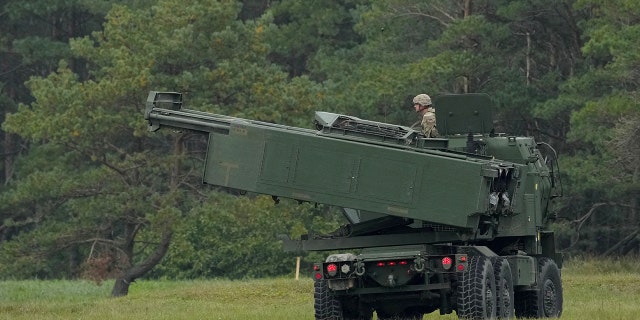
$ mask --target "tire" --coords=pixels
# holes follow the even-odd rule
[[[494,265],[494,273],[496,281],[496,300],[497,302],[496,315],[498,319],[513,319],[515,315],[514,312],[514,295],[513,278],[509,262],[506,258],[498,257],[492,260]]]
[[[371,320],[374,312],[369,308],[360,309],[358,304],[357,297],[345,297],[343,302],[337,298],[336,298],[328,286],[326,280],[319,280],[314,282],[314,302],[315,320]]]
[[[496,284],[493,266],[489,258],[483,257],[477,257],[475,256],[470,259],[468,266],[468,270],[459,275],[458,287],[456,295],[457,305],[456,311],[459,318],[464,319],[495,319],[496,315]]]
[[[335,297],[329,288],[326,280],[319,280],[314,282],[314,302],[315,320],[343,320],[342,308],[340,302]]]
[[[560,271],[554,261],[548,258],[538,258],[538,274],[536,287],[536,291],[526,291],[516,294],[516,316],[520,317],[537,318],[556,318],[561,316],[563,303],[563,294]]]
[[[562,313],[563,301],[563,294],[560,270],[552,259],[547,258],[543,258],[538,261],[540,272],[540,285],[539,289],[542,308],[541,309],[541,317],[548,318],[553,318],[560,317]]]

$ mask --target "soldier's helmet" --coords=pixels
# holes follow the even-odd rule
[[[426,94],[419,94],[413,98],[413,103],[415,104],[419,104],[422,106],[429,106],[432,104],[430,96]]]

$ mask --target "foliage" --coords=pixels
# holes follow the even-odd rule
[[[316,78],[322,75],[315,72],[310,72],[309,64],[315,56],[327,52],[332,52],[351,48],[362,42],[362,38],[351,28],[356,23],[357,7],[368,2],[360,0],[334,0],[318,2],[290,1],[277,1],[267,14],[274,16],[274,22],[279,28],[269,36],[268,41],[273,46],[272,59],[277,63],[287,67],[290,74],[295,76],[310,74]]]
[[[0,10],[2,18],[0,21],[0,121],[4,121],[6,114],[15,112],[19,103],[29,103],[33,101],[31,93],[24,83],[32,76],[43,77],[56,70],[59,60],[64,59],[69,61],[70,68],[80,74],[87,74],[87,69],[80,59],[74,58],[68,43],[70,39],[86,35],[100,29],[105,15],[113,4],[133,1],[119,0],[92,0],[48,1],[38,0],[30,1],[8,0],[1,3]],[[3,160],[0,164],[1,169],[0,182],[4,184],[11,180],[14,172],[13,164],[18,154],[27,151],[29,144],[17,135],[0,130],[0,139],[3,147],[0,156]],[[132,4],[143,6],[151,1],[136,1]]]
[[[583,24],[586,41],[582,49],[586,58],[592,61],[592,65],[586,72],[567,81],[562,90],[561,98],[574,100],[581,108],[572,113],[568,141],[576,146],[564,161],[568,183],[572,195],[564,209],[569,225],[575,227],[576,237],[582,232],[581,239],[590,239],[591,245],[584,244],[579,249],[610,254],[612,248],[623,254],[636,251],[638,240],[632,236],[637,233],[640,222],[637,212],[640,196],[638,173],[640,169],[637,161],[637,142],[632,138],[640,125],[640,105],[637,100],[639,84],[636,70],[640,60],[636,50],[629,50],[640,38],[636,22],[640,19],[640,5],[626,1],[603,2],[599,1],[577,1],[577,8],[590,10],[591,18]],[[598,227],[580,229],[575,226],[587,224]],[[596,214],[591,214],[596,207]]]
[[[2,251],[5,259],[19,258],[8,272],[19,271],[34,258],[26,249],[35,247],[42,251],[41,259],[49,260],[58,255],[67,256],[73,268],[48,268],[61,271],[43,273],[44,277],[79,276],[84,261],[86,267],[97,266],[106,270],[89,270],[90,275],[118,276],[144,259],[135,253],[145,249],[148,257],[161,254],[160,240],[173,234],[173,225],[201,198],[206,198],[208,192],[190,193],[199,179],[191,173],[201,165],[203,146],[200,140],[190,135],[171,135],[171,144],[161,135],[147,137],[142,116],[143,98],[150,89],[170,88],[195,93],[188,98],[191,103],[204,104],[204,108],[267,121],[291,123],[300,121],[297,112],[303,112],[317,92],[306,78],[290,80],[279,68],[266,60],[268,49],[261,36],[271,28],[267,19],[244,23],[237,21],[238,2],[189,1],[158,1],[150,10],[115,5],[106,17],[107,21],[102,31],[69,42],[73,54],[86,61],[90,71],[89,78],[84,79],[70,69],[67,62],[62,61],[57,71],[44,78],[35,77],[28,83],[35,100],[32,104],[22,104],[17,112],[8,116],[3,127],[34,143],[33,151],[40,148],[58,150],[61,157],[47,158],[50,154],[35,152],[24,156],[25,168],[15,175],[20,177],[2,196],[2,215],[16,221],[4,226],[12,230],[7,235],[16,249]],[[42,181],[57,185],[42,185],[47,192],[37,193],[39,186],[31,181]],[[23,269],[15,277],[29,277],[33,269]],[[286,96],[288,103],[276,103],[278,96]],[[42,214],[32,216],[34,206]],[[178,150],[194,153],[195,159]],[[137,242],[139,235],[144,235],[144,243]],[[34,164],[51,161],[41,168]]]
[[[283,201],[276,205],[270,197],[262,196],[251,196],[241,197],[218,193],[192,209],[183,220],[179,228],[178,234],[166,258],[150,276],[182,279],[226,277],[235,279],[269,277],[290,274],[295,265],[296,253],[283,252],[282,243],[279,237],[283,235],[295,239],[311,230],[322,232],[333,231],[339,222],[336,215],[330,211],[325,212],[308,204],[298,204],[292,201]],[[312,254],[303,268],[317,259],[324,260],[317,255]]]
[[[3,122],[0,187],[0,277],[39,278],[87,277],[97,279],[114,276],[152,256],[165,236],[174,235],[165,261],[149,276],[187,278],[227,276],[237,278],[282,274],[293,257],[280,251],[277,233],[296,237],[311,230],[326,231],[340,223],[331,209],[283,204],[274,208],[264,197],[237,198],[199,185],[206,137],[168,132],[148,134],[142,115],[148,90],[182,91],[190,108],[270,122],[309,127],[314,109],[338,112],[373,120],[409,125],[416,120],[409,101],[416,94],[483,92],[493,96],[498,129],[511,133],[531,135],[559,150],[565,196],[557,205],[559,242],[569,253],[586,252],[611,255],[638,252],[640,182],[638,83],[640,54],[635,50],[640,36],[640,3],[623,0],[534,0],[499,1],[399,0],[264,1],[160,0],[128,1],[10,1],[3,2],[0,24],[0,118]]]

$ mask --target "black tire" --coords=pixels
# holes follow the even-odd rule
[[[506,258],[498,257],[492,260],[494,265],[494,273],[496,281],[496,298],[497,304],[496,315],[498,319],[513,319],[515,315],[514,311],[514,301],[515,297],[514,295],[513,278],[509,262]]]
[[[553,318],[560,317],[562,313],[563,301],[563,294],[560,270],[552,259],[547,258],[543,258],[538,261],[540,273],[540,298],[542,306],[541,317],[548,318]]]
[[[561,316],[563,303],[563,294],[560,271],[556,264],[552,259],[546,258],[538,258],[538,277],[535,291],[524,291],[516,294],[516,316],[520,317],[535,318],[556,318]]]
[[[315,320],[343,320],[342,308],[340,302],[336,298],[328,287],[326,280],[319,280],[314,282],[314,300]]]
[[[483,257],[474,257],[470,259],[468,266],[468,270],[460,274],[456,298],[457,302],[457,307],[456,311],[459,318],[464,319],[494,319],[496,316],[496,284],[493,266],[489,258]]]
[[[362,307],[358,305],[357,297],[344,297],[344,301],[339,300],[332,292],[329,288],[326,280],[319,280],[314,282],[314,302],[315,320],[371,320],[373,316],[373,310],[370,308]]]

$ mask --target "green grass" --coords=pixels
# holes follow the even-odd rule
[[[0,282],[0,318],[15,319],[268,319],[313,319],[312,295],[313,283],[309,278],[298,281],[287,279],[265,279],[246,281],[210,280],[196,281],[138,281],[131,286],[128,297],[110,298],[111,283],[105,283],[101,287],[92,282],[78,281],[8,281]]]
[[[190,281],[138,281],[132,285],[128,296],[120,298],[110,298],[112,281],[99,286],[92,282],[80,281],[0,281],[0,318],[7,319],[215,319],[313,319],[313,282],[309,279],[262,279],[245,281],[212,280]],[[636,261],[586,262],[570,261],[563,270],[564,304],[563,319],[640,319],[640,268]],[[436,314],[425,316],[425,319],[456,319],[455,315],[441,316]]]

